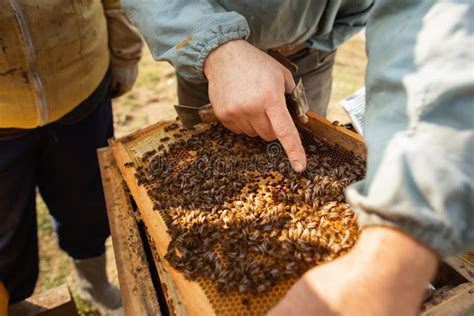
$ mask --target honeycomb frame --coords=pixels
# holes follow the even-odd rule
[[[147,229],[154,240],[156,245],[156,251],[161,259],[160,279],[166,280],[166,285],[169,301],[175,305],[171,309],[176,314],[182,314],[191,315],[195,314],[238,315],[263,315],[283,297],[287,291],[296,280],[295,278],[290,279],[280,282],[264,293],[254,296],[249,293],[243,293],[233,292],[225,294],[218,291],[215,282],[200,279],[196,282],[187,280],[164,259],[167,245],[171,238],[166,232],[166,225],[162,217],[159,213],[152,210],[153,202],[146,192],[148,187],[139,185],[133,174],[136,167],[142,164],[141,158],[146,153],[163,145],[163,151],[173,142],[189,136],[194,132],[204,131],[210,126],[203,124],[196,126],[196,130],[183,133],[177,137],[163,129],[171,122],[161,122],[148,128],[117,140],[111,143],[111,148],[120,169],[128,186],[138,205]],[[328,123],[320,119],[316,120],[310,116],[311,123],[302,129],[303,141],[306,145],[315,136],[325,139],[327,135],[314,135],[312,131],[312,123],[317,122],[322,124],[333,132],[340,134],[344,141],[352,144],[347,148],[342,147],[333,154],[337,155],[337,161],[347,161],[353,154],[346,149],[358,148],[363,152],[363,142],[357,137],[339,132]],[[124,164],[134,162],[135,168],[126,168]],[[167,141],[162,140],[169,137]],[[163,272],[167,276],[162,276]]]

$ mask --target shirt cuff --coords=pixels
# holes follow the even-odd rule
[[[206,30],[191,35],[179,43],[172,49],[167,52],[164,56],[160,57],[161,60],[165,60],[178,61],[173,63],[178,73],[187,80],[194,83],[200,83],[207,82],[204,72],[204,64],[206,59],[213,50],[229,41],[248,38],[250,34],[250,29],[245,19],[239,16],[229,22],[217,24]]]

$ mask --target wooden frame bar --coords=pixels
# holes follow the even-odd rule
[[[99,149],[98,154],[110,226],[120,286],[122,292],[123,304],[126,315],[141,316],[150,315],[161,315],[160,307],[155,289],[153,285],[150,271],[143,244],[133,212],[129,197],[125,189],[125,184],[111,154],[109,149]]]
[[[367,155],[367,151],[365,145],[364,140],[362,136],[343,127],[337,125],[333,125],[330,121],[312,112],[307,112],[309,121],[305,124],[298,124],[302,127],[311,130],[312,133],[317,135],[330,144],[337,145],[348,151],[353,152],[365,159]]]

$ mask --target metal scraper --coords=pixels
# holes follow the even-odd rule
[[[209,104],[199,107],[180,105],[173,105],[176,111],[180,120],[185,128],[189,128],[201,122],[209,123],[218,121],[213,111],[211,104]],[[308,121],[306,114],[309,110],[309,107],[302,80],[300,79],[294,89],[290,92],[285,94],[287,106],[290,114],[294,119],[304,123]]]

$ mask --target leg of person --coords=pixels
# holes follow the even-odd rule
[[[91,301],[102,311],[118,310],[121,305],[120,293],[117,288],[109,283],[106,275],[105,262],[105,242],[110,234],[97,157],[96,149],[107,145],[107,139],[113,136],[113,129],[111,101],[108,95],[98,100],[99,104],[93,112],[78,122],[68,124],[54,123],[44,127],[44,136],[49,139],[49,143],[43,149],[43,154],[40,161],[39,176],[39,188],[54,220],[60,248],[70,255],[74,259],[74,263],[78,276],[79,286],[82,296]]]
[[[194,106],[199,107],[210,103],[208,93],[208,84],[206,83],[197,84],[188,81],[178,74],[176,74],[177,80],[177,87],[178,101],[180,105]]]
[[[110,100],[108,96],[90,115],[78,122],[71,124],[62,124],[54,123],[43,127],[43,137],[48,139],[47,145],[42,148],[42,155],[40,159],[39,177],[38,181],[40,192],[54,220],[60,247],[74,259],[83,259],[95,257],[105,253],[105,241],[110,234],[97,157],[96,148],[107,146],[107,139],[113,136],[112,113]]]
[[[306,48],[288,57],[290,60],[298,66],[298,70],[295,75],[295,79],[302,78],[305,88],[309,104],[310,110],[320,115],[325,117],[327,108],[329,104],[332,86],[332,74],[335,62],[336,51],[331,52],[329,53],[313,49]]]
[[[38,275],[38,252],[35,195],[36,175],[36,170],[38,155],[38,145],[36,135],[34,131],[13,139],[0,140],[0,279],[5,285],[9,293],[11,303],[15,303],[28,297],[33,293]]]

